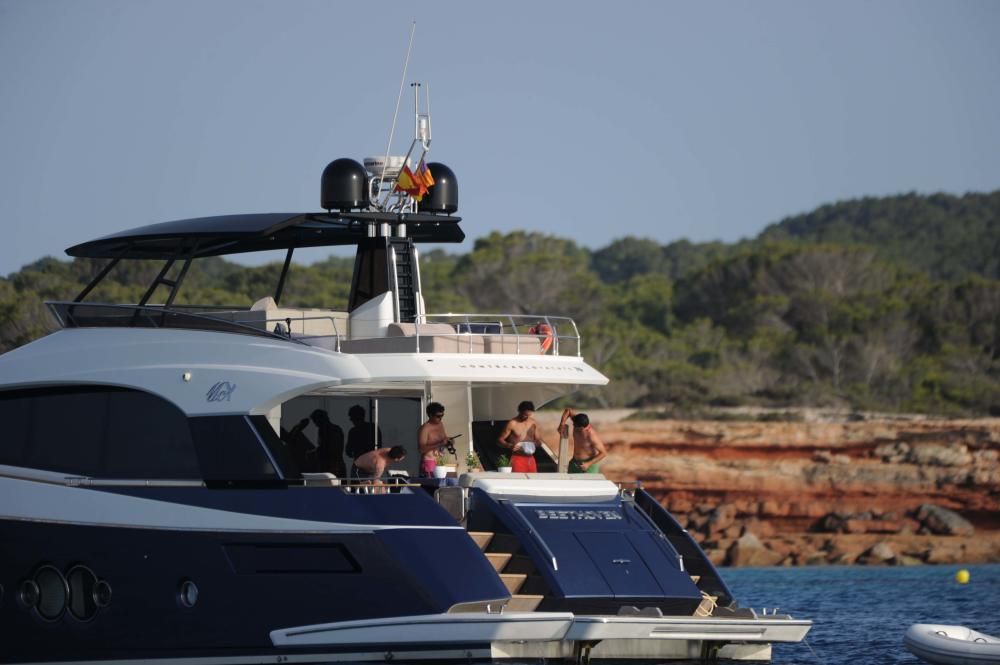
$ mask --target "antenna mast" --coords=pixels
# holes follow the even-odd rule
[[[401,81],[387,146],[384,157],[371,157],[364,160],[366,169],[372,174],[369,186],[370,199],[376,209],[386,212],[415,212],[417,200],[412,195],[398,187],[399,179],[405,168],[409,171],[408,178],[420,173],[432,139],[430,109],[430,95],[429,86],[425,88],[424,111],[420,110],[420,82],[411,83],[414,93],[414,138],[404,156],[391,155],[392,143],[415,32],[416,22],[411,27],[411,34],[403,69],[403,77]],[[415,163],[411,158],[416,157]]]

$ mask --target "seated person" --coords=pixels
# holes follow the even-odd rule
[[[498,440],[500,446],[511,451],[511,467],[514,472],[537,472],[537,465],[534,457],[534,453],[538,446],[546,443],[540,434],[540,428],[533,417],[535,409],[534,404],[530,401],[523,401],[517,406],[518,414],[515,418],[508,421]]]

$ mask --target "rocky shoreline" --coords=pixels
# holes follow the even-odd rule
[[[624,482],[637,479],[667,507],[698,541],[717,565],[733,566],[864,564],[898,565],[1000,562],[1000,419],[965,420],[883,417],[833,421],[828,418],[797,422],[646,420],[622,420],[622,412],[592,412],[591,420],[609,445],[610,456],[602,471],[611,479]]]

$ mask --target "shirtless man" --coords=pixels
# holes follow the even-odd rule
[[[428,419],[418,430],[418,445],[421,458],[419,477],[424,478],[432,478],[442,449],[450,442],[443,425],[444,405],[432,401],[426,408]]]
[[[569,425],[567,421],[571,421],[573,426],[573,457],[570,461],[568,467],[568,473],[600,473],[599,463],[607,456],[605,443],[590,424],[589,417],[583,413],[574,413],[571,408],[566,408],[562,415],[559,426],[559,432],[564,435],[568,434]]]
[[[394,446],[390,448],[380,448],[369,451],[356,458],[352,473],[353,477],[360,480],[372,480],[376,484],[381,484],[380,479],[389,464],[402,461],[406,455],[406,449],[402,446]]]
[[[540,428],[533,417],[535,407],[531,401],[523,401],[517,406],[518,416],[508,422],[498,438],[498,442],[501,447],[511,451],[511,464],[513,472],[537,472],[537,468],[534,453],[538,446],[546,443],[540,434]]]

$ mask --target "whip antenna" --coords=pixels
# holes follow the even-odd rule
[[[403,72],[399,88],[395,109],[391,126],[388,144],[385,154],[385,158],[380,179],[384,181],[386,170],[389,160],[389,156],[400,105],[406,78],[406,74],[410,57],[415,32],[416,22],[414,21],[411,28],[411,33],[404,63]]]

